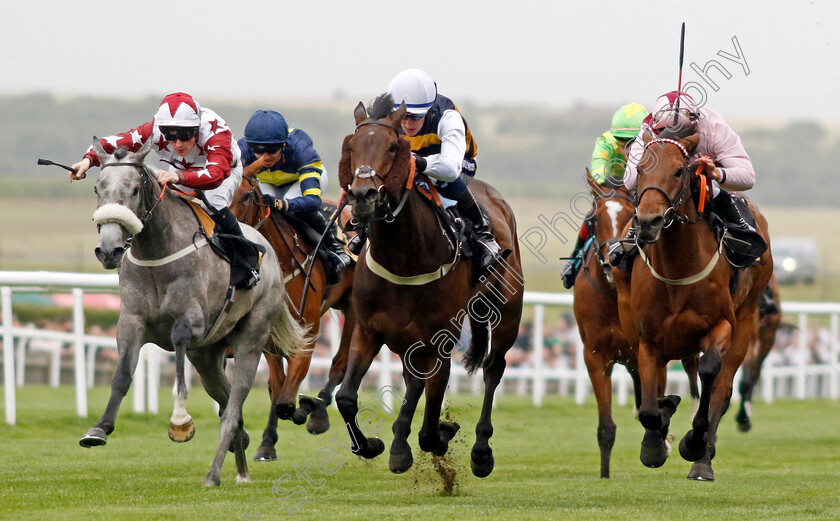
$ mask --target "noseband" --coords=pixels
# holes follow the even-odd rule
[[[683,223],[688,221],[687,217],[679,213],[678,209],[685,201],[690,191],[689,159],[690,157],[687,150],[679,141],[668,138],[657,138],[651,140],[643,146],[643,151],[646,151],[650,145],[655,143],[666,144],[671,144],[678,147],[684,159],[684,163],[681,168],[682,184],[681,188],[676,198],[672,200],[669,194],[663,189],[656,185],[651,185],[646,187],[637,194],[634,203],[635,208],[637,209],[644,194],[649,190],[653,190],[659,192],[665,199],[669,206],[663,214],[665,221],[663,227],[667,228],[675,222]]]

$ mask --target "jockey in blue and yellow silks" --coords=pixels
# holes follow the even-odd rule
[[[649,114],[642,105],[635,103],[622,106],[617,110],[612,119],[610,130],[602,134],[596,141],[591,160],[590,173],[592,177],[599,185],[603,185],[610,177],[617,183],[623,179],[626,163],[626,149],[632,138],[636,137],[644,119]],[[582,225],[573,251],[561,273],[561,277],[565,288],[571,288],[582,263],[581,249],[592,232],[585,220]]]
[[[290,129],[282,115],[274,111],[260,110],[253,114],[245,128],[245,137],[238,142],[245,168],[245,175],[256,177],[266,203],[272,206],[273,211],[288,212],[309,225],[319,233],[324,234],[328,226],[328,221],[320,211],[323,190],[327,183],[327,173],[309,135],[301,129]],[[327,278],[330,284],[340,281],[340,272],[352,263],[336,236],[333,228],[326,233],[322,242],[328,253],[329,262]]]

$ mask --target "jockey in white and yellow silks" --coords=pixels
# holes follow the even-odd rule
[[[613,116],[610,129],[602,134],[596,141],[591,160],[590,175],[601,186],[610,179],[617,184],[624,178],[626,161],[626,150],[631,139],[637,135],[644,119],[648,114],[647,110],[641,105],[637,103],[631,103],[618,109]],[[582,225],[573,251],[561,273],[561,277],[564,287],[568,289],[572,287],[582,263],[581,249],[593,232],[585,220]]]
[[[456,201],[459,213],[471,221],[476,254],[480,268],[485,269],[501,258],[501,249],[489,229],[489,225],[467,185],[476,173],[476,144],[462,115],[450,99],[438,94],[436,84],[427,73],[419,69],[406,69],[393,78],[388,89],[397,110],[404,102],[408,111],[401,124],[405,139],[409,140],[417,171],[429,176],[442,196]],[[362,232],[351,243],[351,251],[360,251],[364,238]]]
[[[352,263],[336,236],[334,226],[328,232],[329,221],[321,212],[322,194],[327,184],[327,172],[310,136],[302,129],[290,129],[284,117],[276,111],[258,110],[251,117],[245,128],[245,137],[238,142],[247,175],[257,178],[265,203],[272,206],[273,211],[292,214],[310,226],[324,237],[322,244],[327,255],[327,284],[339,282],[341,272]]]

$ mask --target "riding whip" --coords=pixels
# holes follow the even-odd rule
[[[60,167],[73,173],[77,173],[77,169],[73,168],[73,167],[62,164],[46,159],[39,158],[37,161],[37,165],[52,165]],[[82,178],[86,177],[84,173]]]
[[[328,224],[325,230],[319,239],[312,253],[313,257],[316,255],[324,238],[330,231],[333,225],[340,215],[343,209],[348,203],[348,199],[343,197],[337,209]],[[301,303],[299,310],[299,316],[303,316],[306,301],[309,291],[308,289],[310,284],[311,276],[315,263],[313,258],[313,262],[309,266],[306,275]]]
[[[681,82],[683,65],[684,51],[684,42],[685,28],[685,24],[683,21],[681,28],[680,46],[679,61],[679,74],[677,94],[676,107],[674,115],[673,127],[677,125],[680,105],[681,89]]]

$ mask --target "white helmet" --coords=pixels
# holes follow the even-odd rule
[[[158,127],[164,126],[187,127],[196,127],[200,126],[201,118],[201,109],[199,104],[191,95],[180,92],[165,95],[155,116],[155,122]]]
[[[390,83],[388,91],[392,95],[396,109],[405,101],[408,113],[412,114],[425,115],[429,110],[437,95],[436,85],[430,76],[422,70],[411,68],[400,72]]]

